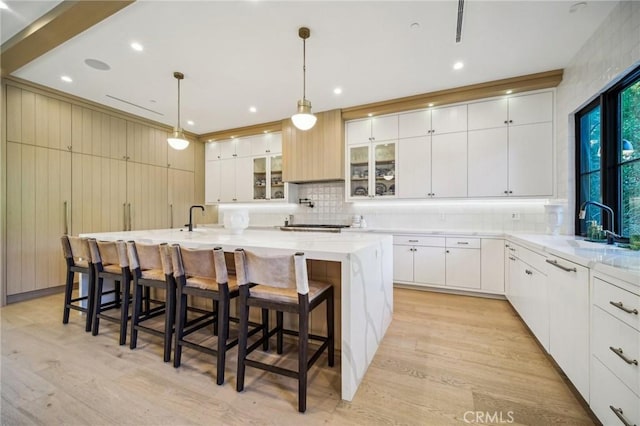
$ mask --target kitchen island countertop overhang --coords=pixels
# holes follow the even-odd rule
[[[198,228],[191,232],[180,229],[168,229],[95,233],[84,233],[79,235],[108,241],[122,240],[157,244],[161,243],[176,244],[192,248],[205,248],[222,247],[225,252],[233,252],[237,247],[267,254],[292,254],[302,251],[309,260],[336,262],[340,263],[340,284],[335,298],[340,298],[340,309],[341,387],[341,398],[351,401],[391,322],[393,311],[393,240],[391,234],[345,233],[287,232],[263,229],[258,230],[248,229],[238,235],[221,228]]]

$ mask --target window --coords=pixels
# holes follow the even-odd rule
[[[600,202],[612,208],[614,212],[614,232],[624,236],[640,235],[640,66],[624,78],[618,83],[576,114],[576,202],[579,207],[587,200]],[[607,217],[599,208],[591,207],[587,209],[586,220],[576,220],[575,233],[581,235],[585,235],[587,222],[594,220],[606,229],[612,229]]]

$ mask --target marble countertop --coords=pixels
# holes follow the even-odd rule
[[[246,229],[242,234],[236,235],[223,228],[215,227],[200,227],[191,232],[184,229],[164,229],[80,234],[81,236],[90,237],[102,240],[132,240],[151,243],[176,243],[189,247],[209,247],[220,246],[226,251],[232,251],[237,248],[256,249],[269,249],[269,253],[279,253],[304,252],[308,258],[322,260],[341,260],[350,254],[379,243],[387,239],[391,240],[391,236],[369,233],[343,233],[303,232],[285,232],[273,228],[255,229]]]
[[[635,251],[601,243],[594,243],[586,241],[580,237],[565,235],[556,236],[540,234],[526,234],[510,233],[505,236],[514,242],[520,243],[531,248],[551,255],[560,257],[578,264],[628,282],[640,287],[640,251]]]

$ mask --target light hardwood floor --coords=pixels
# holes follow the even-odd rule
[[[74,311],[69,325],[62,325],[62,294],[6,306],[0,309],[2,339],[0,424],[5,425],[109,425],[310,424],[361,425],[384,424],[431,425],[463,424],[582,425],[594,424],[591,418],[506,301],[476,298],[396,288],[393,321],[353,401],[349,403],[340,401],[339,363],[333,368],[326,367],[326,356],[321,357],[310,373],[307,414],[297,413],[297,385],[295,380],[248,368],[244,393],[235,392],[236,348],[229,352],[225,385],[215,385],[215,367],[213,358],[185,348],[180,369],[162,361],[160,339],[141,333],[136,351],[117,345],[116,326],[102,321],[100,335],[96,337],[84,332],[82,319]]]

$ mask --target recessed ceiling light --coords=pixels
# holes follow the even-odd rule
[[[456,62],[453,66],[454,71],[455,70],[459,70],[463,68],[464,66],[463,62],[459,61],[460,62]]]
[[[0,9],[9,9],[8,5],[2,1],[0,1]]]
[[[194,121],[190,120],[188,120],[187,123],[189,125],[193,125],[195,124]]]
[[[372,113],[368,113],[368,116],[371,117],[374,115]]]
[[[583,1],[575,3],[574,4],[570,6],[569,12],[572,13],[578,12],[579,11],[583,9],[587,6],[587,3]]]
[[[65,82],[70,83],[73,81],[71,77],[64,75],[62,77],[61,75],[61,80]]]
[[[251,113],[255,113],[257,112],[257,108],[255,106],[251,106],[250,108],[249,106],[249,110]]]
[[[263,133],[266,134],[269,132],[268,130],[264,130]]]
[[[342,93],[342,89],[339,87],[337,87],[333,90],[334,94],[340,94]]]
[[[94,59],[89,58],[84,60],[84,63],[88,66],[97,70],[104,71],[110,70],[111,68],[108,64],[102,61],[95,59]]]
[[[508,90],[507,89],[506,94],[511,94],[514,92],[512,90]]]
[[[434,103],[429,103],[428,105],[429,107],[433,107],[434,105]]]
[[[133,50],[138,51],[143,51],[144,48],[143,47],[140,43],[136,42],[132,42],[130,45]]]

